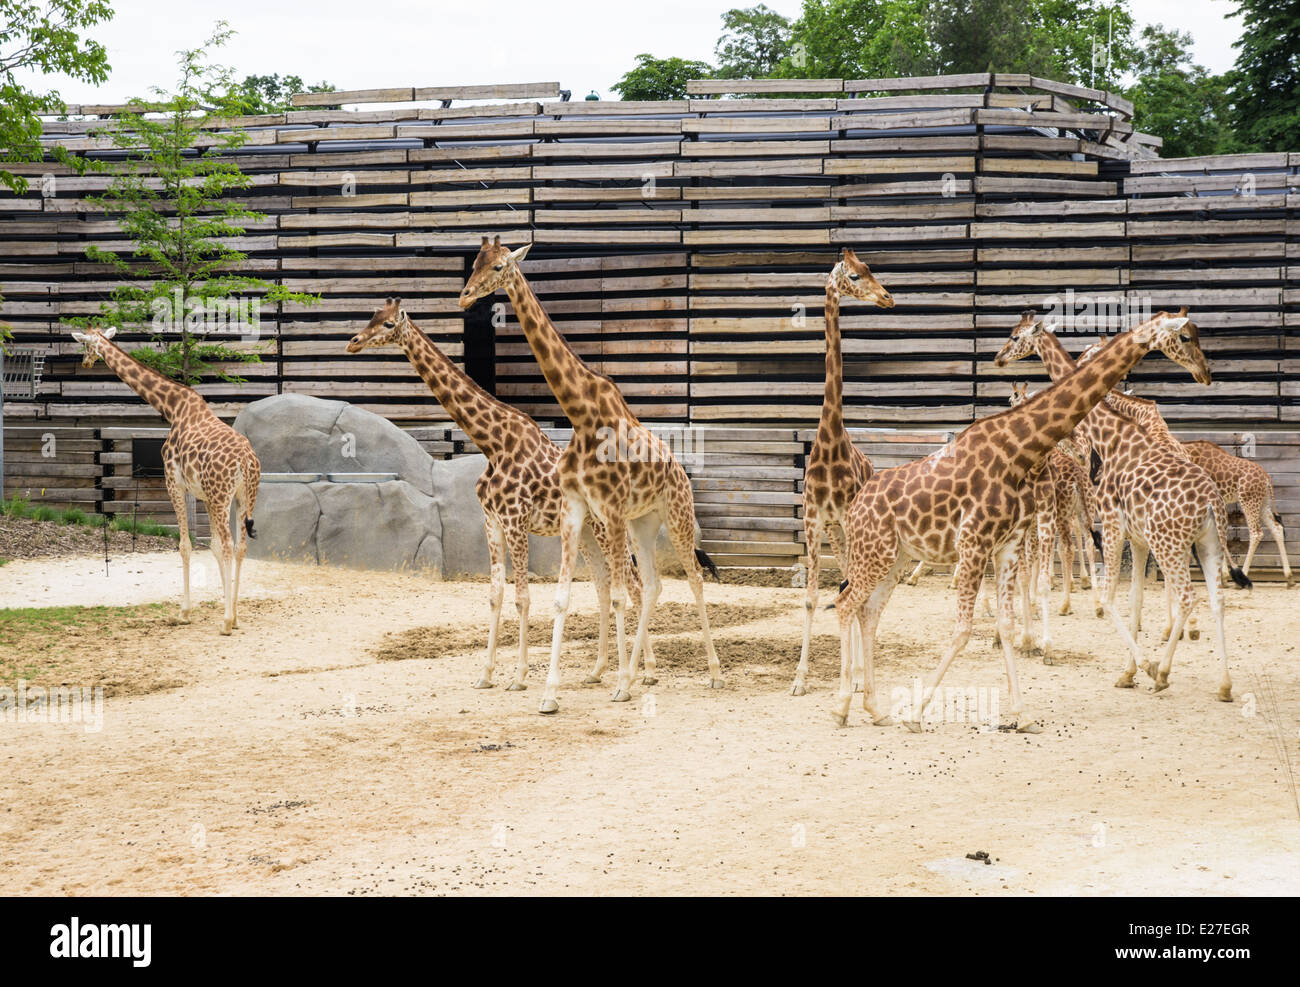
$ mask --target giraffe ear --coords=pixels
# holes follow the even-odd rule
[[[117,327],[109,327],[103,331],[103,335],[105,339],[112,339],[117,333]]]
[[[399,321],[406,321],[407,317],[404,309],[399,309],[398,316]]]
[[[501,244],[501,239],[499,234],[494,237],[493,245],[499,247]]]
[[[1163,330],[1172,332],[1180,330],[1190,320],[1186,317],[1180,317],[1178,318],[1166,318],[1161,320],[1160,327]]]
[[[510,259],[517,264],[524,259],[532,247],[532,243],[530,242],[510,253]]]
[[[89,337],[85,334],[77,331],[72,331],[71,335],[74,340],[79,343],[83,343],[87,342]]]

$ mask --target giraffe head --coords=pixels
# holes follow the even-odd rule
[[[1046,331],[1041,320],[1038,320],[1032,310],[1026,310],[1022,312],[1020,321],[1012,330],[1010,338],[1003,345],[994,359],[994,366],[1001,368],[1012,362],[1025,358],[1036,352],[1037,346],[1042,333]]]
[[[1028,382],[1012,382],[1012,392],[1009,398],[1009,404],[1013,407],[1017,406],[1025,401],[1031,396],[1028,391]]]
[[[82,363],[83,368],[91,368],[101,356],[100,346],[104,341],[111,340],[117,333],[117,327],[110,327],[103,330],[92,328],[86,333],[74,331],[71,334],[74,340],[82,344],[84,349]]]
[[[400,342],[410,326],[409,318],[401,305],[401,297],[389,297],[382,308],[377,311],[364,329],[350,340],[347,346],[347,352],[355,354],[366,348],[387,345]]]
[[[491,242],[485,235],[466,284],[460,295],[459,304],[462,309],[467,309],[480,299],[510,284],[519,273],[519,264],[531,248],[531,242],[513,251],[502,245],[498,234]]]
[[[896,304],[890,292],[874,277],[867,265],[858,259],[854,251],[847,247],[843,249],[841,259],[832,270],[831,277],[837,290],[843,295],[849,295],[860,300],[873,302],[880,308],[892,308]]]
[[[1212,378],[1207,359],[1200,347],[1198,329],[1187,315],[1188,309],[1184,306],[1175,316],[1163,310],[1150,319],[1132,330],[1136,337],[1151,350],[1159,349],[1170,359],[1187,369],[1199,384],[1210,385]],[[1079,364],[1089,361],[1101,349],[1103,344],[1096,344],[1079,356]]]

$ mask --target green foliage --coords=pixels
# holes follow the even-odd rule
[[[222,240],[243,235],[247,223],[266,218],[235,198],[252,183],[229,156],[247,142],[247,133],[237,128],[215,129],[214,124],[244,114],[245,105],[228,68],[211,61],[212,52],[226,42],[233,33],[222,23],[203,47],[179,52],[180,78],[174,90],[153,89],[152,99],[131,101],[131,110],[115,117],[99,132],[128,156],[109,165],[110,182],[104,195],[89,198],[117,221],[133,248],[125,255],[89,245],[86,257],[111,267],[122,279],[96,315],[63,320],[73,327],[109,326],[150,333],[154,347],[136,350],[133,355],[175,379],[192,386],[209,376],[238,384],[243,380],[215,364],[224,361],[259,362],[256,351],[207,342],[209,332],[255,337],[256,324],[228,324],[224,315],[233,300],[256,298],[261,304],[310,303],[319,299],[237,271],[248,256]]]
[[[108,76],[107,52],[99,42],[81,36],[81,32],[113,17],[111,6],[103,0],[0,0],[0,160],[31,162],[43,161],[44,153],[40,140],[42,128],[39,114],[61,113],[66,107],[56,90],[35,91],[18,82],[17,71],[64,75],[83,82],[102,83]],[[26,179],[0,167],[0,186],[23,195],[29,186]],[[73,162],[65,153],[56,155],[67,164]]]
[[[1211,75],[1205,68],[1192,62],[1189,52],[1192,41],[1190,34],[1154,25],[1142,29],[1142,44],[1134,63],[1137,80],[1124,94],[1135,104],[1134,124],[1139,129],[1164,138],[1161,156],[1166,158],[1232,153],[1245,149],[1234,133],[1230,124],[1231,108],[1227,92],[1228,77]]]
[[[59,512],[57,518],[59,522],[64,525],[88,525],[88,515],[82,509],[70,507]]]
[[[304,84],[302,78],[296,75],[281,76],[274,74],[262,76],[251,75],[246,77],[234,87],[230,97],[238,102],[243,114],[249,115],[281,113],[293,109],[290,98],[294,93],[309,92],[313,93],[333,91],[336,87],[326,82],[308,86]],[[334,107],[319,107],[325,109],[339,109]]]
[[[179,541],[179,534],[158,523],[151,518],[141,519],[134,519],[130,515],[118,514],[113,519],[109,526],[112,531],[131,532],[141,536],[149,536],[170,537]]]
[[[0,500],[0,512],[6,516],[18,518],[27,518],[31,516],[33,509],[30,503],[19,494],[15,494],[7,500]]]
[[[714,73],[712,67],[706,62],[685,60],[678,58],[659,59],[649,54],[638,54],[636,67],[624,75],[620,81],[610,87],[612,91],[617,92],[622,100],[669,100],[686,98],[686,81],[711,77]]]
[[[59,512],[49,505],[45,504],[41,504],[36,507],[30,516],[34,520],[42,522],[46,522],[55,521],[59,516]]]
[[[718,64],[717,77],[730,79],[763,78],[773,76],[784,61],[791,57],[791,23],[789,19],[761,3],[751,8],[734,8],[722,14],[723,32],[716,43],[714,51]]]
[[[1246,149],[1265,151],[1294,151],[1300,148],[1300,0],[1237,0],[1236,12],[1241,16],[1244,30],[1236,45],[1238,53],[1229,91],[1235,132]]]

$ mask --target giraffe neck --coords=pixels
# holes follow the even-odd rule
[[[829,437],[843,431],[843,385],[842,348],[839,322],[840,294],[832,279],[828,279],[826,287],[825,314],[826,353],[825,360],[825,384],[819,434],[824,430]]]
[[[401,340],[402,348],[410,363],[458,426],[474,443],[483,454],[491,459],[502,450],[504,441],[509,436],[508,421],[522,418],[535,427],[531,419],[501,402],[485,391],[446,356],[415,323],[408,320],[408,327]]]
[[[1147,346],[1140,342],[1134,332],[1128,331],[1114,338],[1089,362],[1060,379],[1052,372],[1055,384],[1005,413],[1009,425],[1019,419],[1025,424],[1019,429],[1013,428],[1013,432],[1024,435],[1022,448],[1032,462],[1045,455],[1093,410],[1124,376],[1147,352]],[[1045,421],[1041,421],[1043,411],[1049,412]]]
[[[101,339],[98,345],[99,352],[106,364],[125,383],[156,410],[170,423],[174,423],[182,411],[198,406],[208,410],[205,402],[195,390],[158,372],[136,360],[114,343],[106,339]]]
[[[517,271],[505,288],[533,353],[556,400],[576,431],[593,432],[604,423],[597,422],[597,404],[593,399],[594,393],[600,389],[601,378],[589,369],[554,326],[521,271]],[[618,401],[631,424],[636,421],[620,397]]]
[[[1132,423],[1104,401],[1098,403],[1094,411],[1084,419],[1085,433],[1092,447],[1103,459],[1117,452],[1117,440],[1120,434],[1132,428]],[[1037,352],[1053,382],[1059,382],[1073,373],[1077,365],[1054,332],[1045,331],[1038,338]]]

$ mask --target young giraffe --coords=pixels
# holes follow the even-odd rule
[[[158,411],[171,427],[162,449],[165,482],[178,524],[183,573],[183,596],[180,619],[188,624],[191,611],[189,567],[191,546],[188,532],[186,494],[206,503],[214,541],[211,547],[221,573],[225,611],[221,633],[228,636],[237,626],[237,603],[240,574],[248,539],[256,537],[252,518],[260,481],[260,463],[248,440],[218,418],[194,389],[171,379],[137,361],[112,341],[117,328],[72,333],[73,338],[84,346],[83,367],[90,368],[101,358],[118,377]],[[238,506],[239,538],[235,545],[229,521],[232,501]]]
[[[1161,663],[1147,662],[1143,665],[1157,692],[1167,688],[1173,655],[1196,599],[1188,565],[1193,544],[1199,547],[1216,628],[1222,671],[1217,698],[1228,703],[1232,700],[1224,627],[1220,564],[1226,555],[1233,580],[1246,587],[1250,582],[1232,563],[1226,537],[1226,510],[1211,477],[1102,401],[1086,419],[1089,438],[1102,463],[1102,480],[1098,500],[1102,518],[1104,571],[1101,600],[1128,653],[1128,661],[1116,687],[1132,688],[1141,653],[1132,628],[1125,625],[1114,604],[1123,538],[1127,536],[1133,551],[1133,572],[1143,573],[1148,552],[1154,551],[1176,605],[1174,622]],[[1092,360],[1077,367],[1058,339],[1027,311],[994,361],[998,367],[1037,352],[1053,381],[1061,382],[1103,360],[1116,342],[1107,343]],[[1200,347],[1196,326],[1184,315],[1173,317],[1162,311],[1150,323],[1179,326],[1165,353],[1190,370],[1197,381],[1208,385],[1211,375]],[[1143,580],[1136,578],[1131,589],[1130,605],[1139,605]],[[1135,329],[1116,338],[1123,339],[1139,330]]]
[[[841,333],[838,319],[842,295],[873,302],[881,308],[893,308],[894,299],[850,248],[846,248],[828,276],[825,289],[825,326],[826,344],[824,397],[819,425],[806,464],[803,494],[804,527],[807,556],[805,611],[801,655],[790,694],[804,696],[809,665],[812,626],[819,590],[820,552],[823,530],[828,535],[842,569],[846,555],[843,530],[843,518],[853,497],[873,471],[869,460],[852,444],[844,424]]]
[[[722,688],[720,666],[711,638],[703,594],[701,562],[717,577],[716,569],[705,553],[694,548],[694,505],[689,478],[666,444],[638,422],[612,379],[590,370],[550,321],[519,267],[532,244],[510,251],[497,237],[491,242],[485,237],[460,300],[463,309],[499,289],[505,289],[534,355],[554,396],[573,427],[573,434],[558,463],[558,476],[565,504],[561,525],[562,561],[556,595],[550,671],[540,710],[551,713],[558,709],[559,657],[579,532],[589,514],[604,525],[606,562],[610,571],[619,663],[619,682],[612,699],[617,702],[629,701],[639,658],[648,638],[648,620],[661,588],[656,565],[655,543],[660,525],[665,525],[696,600],[713,688]],[[631,529],[644,583],[639,622],[630,660],[626,650],[624,610],[628,571],[624,544]]]
[[[488,652],[484,668],[475,688],[492,688],[505,581],[505,560],[508,552],[513,571],[519,627],[519,650],[515,676],[506,691],[524,691],[528,665],[529,594],[528,535],[558,536],[564,504],[556,470],[561,451],[530,417],[491,396],[443,354],[402,308],[400,298],[388,298],[363,330],[348,343],[347,352],[355,354],[372,347],[397,345],[454,421],[489,461],[475,488],[483,510],[491,576]],[[599,621],[597,662],[585,683],[598,683],[607,665],[608,619],[610,598],[608,572],[599,543],[604,531],[595,521],[582,531],[583,553],[590,567],[598,599]],[[641,585],[635,566],[631,566],[630,592],[635,602],[640,600]],[[647,674],[652,676],[655,665],[652,653],[647,651]]]
[[[1178,337],[1185,320],[1159,317],[1115,338],[1092,362],[1018,406],[974,422],[945,447],[921,461],[875,474],[864,486],[850,508],[847,529],[850,565],[848,584],[836,600],[841,632],[841,684],[833,717],[838,724],[846,723],[852,696],[849,672],[854,644],[852,630],[857,621],[864,673],[863,707],[878,726],[890,721],[875,708],[873,658],[875,630],[906,557],[957,565],[959,600],[953,637],[905,725],[914,732],[921,731],[924,714],[946,670],[968,641],[977,592],[990,556],[995,562],[999,609],[998,622],[1014,717],[1020,732],[1038,732],[1041,728],[1025,712],[1017,681],[1012,643],[1012,596],[1015,568],[1034,506],[1032,480],[1052,448],[1076,426],[1128,370],[1156,346],[1190,368],[1204,365],[1199,349]]]

